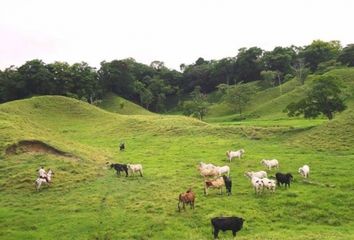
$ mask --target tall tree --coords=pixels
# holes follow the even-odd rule
[[[196,86],[194,90],[190,93],[192,100],[190,101],[185,101],[183,104],[183,111],[184,115],[193,116],[194,116],[202,120],[206,114],[208,109],[207,95],[202,93],[201,90],[200,86]]]
[[[298,59],[297,59],[292,67],[294,74],[299,82],[303,85],[309,73],[309,69],[305,66],[305,62],[304,59],[300,58]]]
[[[343,49],[341,53],[340,53],[338,57],[338,61],[345,65],[350,66],[348,67],[353,67],[354,65],[354,44],[349,44],[344,48]]]
[[[288,105],[285,111],[287,111],[289,116],[298,116],[303,114],[305,118],[315,118],[322,114],[326,116],[329,120],[333,119],[335,113],[344,111],[347,108],[341,96],[341,91],[339,87],[336,83],[334,77],[322,77],[315,82],[313,86],[307,94],[305,98],[297,102],[294,102]]]
[[[25,64],[18,68],[18,72],[24,80],[26,82],[26,86],[30,94],[51,94],[55,93],[55,86],[53,82],[51,80],[53,79],[52,75],[42,60],[34,59],[35,60],[27,61]]]
[[[0,101],[3,102],[24,98],[29,96],[31,94],[30,93],[26,86],[26,82],[24,78],[18,73],[17,69],[13,66],[7,68],[2,72],[0,74]]]
[[[304,47],[304,49],[299,53],[300,57],[304,58],[305,62],[309,67],[312,72],[316,71],[318,66],[320,63],[329,61],[337,58],[341,50],[341,45],[339,41],[331,41],[327,42],[319,40],[315,40],[309,45]]]
[[[255,91],[254,88],[249,85],[240,83],[237,84],[233,86],[231,86],[227,93],[225,101],[232,106],[235,112],[238,111],[240,115],[247,104],[250,100]]]
[[[99,85],[97,80],[98,78],[97,74],[94,68],[90,67],[87,63],[83,62],[81,63],[77,63],[73,64],[70,68],[71,77],[74,83],[73,89],[70,91],[77,95],[79,99],[85,100],[91,103],[92,103],[96,100],[101,97],[102,93],[102,91]]]
[[[265,69],[273,71],[280,72],[282,76],[284,76],[292,72],[291,66],[293,65],[295,58],[296,60],[296,52],[295,47],[291,46],[293,47],[285,47],[287,48],[280,47],[276,47],[271,51],[265,52],[263,57],[262,58],[264,65]]]
[[[236,59],[235,66],[235,73],[239,81],[247,82],[252,81],[259,80],[260,78],[260,73],[263,69],[262,62],[261,57],[262,59],[263,50],[257,47],[252,47],[248,49],[247,48],[243,48],[239,49],[239,52]]]
[[[98,72],[100,81],[103,87],[106,91],[110,91],[115,93],[123,97],[129,98],[134,95],[134,83],[135,79],[129,68],[129,64],[127,62],[120,60],[114,60],[111,62],[102,62],[101,67]]]

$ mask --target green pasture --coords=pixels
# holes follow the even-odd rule
[[[354,191],[352,177],[354,166],[354,151],[346,146],[352,141],[346,133],[340,131],[341,136],[333,136],[332,126],[338,128],[344,124],[350,133],[352,115],[350,111],[332,122],[322,119],[318,120],[286,119],[270,121],[266,119],[247,120],[236,123],[206,123],[187,117],[154,115],[122,115],[109,112],[77,100],[54,96],[44,96],[19,101],[15,101],[0,105],[0,146],[2,154],[0,161],[0,239],[206,239],[212,239],[210,219],[216,216],[240,216],[246,219],[244,227],[238,234],[237,239],[280,239],[284,240],[301,239],[354,239]],[[280,163],[280,171],[293,173],[295,179],[290,189],[278,188],[275,194],[267,193],[256,197],[249,181],[243,174],[249,170],[265,170],[259,163],[262,158],[277,158]],[[201,161],[222,165],[230,165],[233,183],[232,196],[219,195],[217,190],[210,190],[208,196],[203,196],[203,180],[195,167]],[[39,140],[65,152],[71,153],[75,157],[68,157],[43,153],[20,153],[6,156],[5,149],[21,140]],[[117,177],[114,171],[107,167],[106,161],[125,163],[142,163],[145,177]],[[37,170],[41,164],[55,172],[52,185],[36,192],[34,186]],[[195,210],[177,211],[177,200],[179,193],[186,191],[190,186],[197,195]],[[245,148],[246,152],[242,160],[235,159],[230,163],[226,160],[225,151]],[[310,182],[304,181],[296,171],[303,164],[311,165]],[[220,239],[232,239],[231,231],[219,234]],[[126,151],[120,152],[117,147],[122,140],[126,143]],[[329,138],[337,137],[343,141],[333,141],[331,146],[322,136]],[[274,177],[275,171],[269,171],[269,175]]]

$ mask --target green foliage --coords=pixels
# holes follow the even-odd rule
[[[304,48],[300,53],[301,57],[305,58],[306,65],[307,63],[309,67],[312,72],[316,71],[318,66],[320,62],[326,62],[337,58],[340,53],[342,48],[339,41],[331,41],[327,42],[319,40],[315,40],[309,45],[305,47]]]
[[[286,110],[291,117],[295,116],[304,115],[305,118],[315,118],[322,114],[326,116],[330,120],[334,117],[334,113],[345,111],[346,107],[342,98],[340,97],[341,91],[339,87],[335,82],[335,79],[331,77],[322,77],[316,81],[313,86],[307,94],[306,98],[303,99],[297,102],[292,103],[287,106]]]
[[[239,49],[239,50],[235,64],[236,66],[236,74],[237,78],[239,81],[248,82],[261,79],[260,78],[260,73],[263,69],[261,57],[263,53],[263,50],[257,47],[252,47],[248,49],[247,48],[243,48]]]
[[[190,101],[185,101],[183,104],[183,114],[189,116],[193,116],[198,118],[203,121],[203,117],[206,115],[208,107],[207,96],[201,92],[201,88],[197,86],[191,94],[192,100]]]
[[[275,71],[262,71],[261,73],[261,77],[263,80],[264,85],[269,86],[275,86],[277,76],[277,72]]]
[[[350,67],[354,67],[354,44],[349,44],[344,48],[343,49],[341,53],[340,53],[338,57],[338,61],[345,65],[346,65]]]
[[[265,52],[263,58],[262,56],[263,63],[264,61],[264,66],[267,71],[271,71],[281,73],[277,75],[285,76],[286,74],[290,74],[292,71],[291,67],[293,64],[295,60],[297,55],[296,50],[294,46],[290,46],[292,47],[285,47],[287,48],[280,47],[276,47],[271,51]]]
[[[308,68],[305,67],[305,64],[304,59],[300,58],[298,59],[297,59],[292,67],[294,74],[299,82],[303,85],[306,79],[310,72]]]
[[[216,90],[220,84],[232,85],[241,82],[247,83],[257,81],[262,78],[267,79],[263,87],[271,85],[279,85],[279,92],[283,94],[282,83],[296,76],[300,83],[303,84],[310,70],[321,74],[338,67],[338,62],[352,67],[352,45],[348,46],[342,50],[339,41],[326,42],[318,40],[307,46],[299,47],[294,46],[284,47],[277,46],[271,51],[265,51],[258,47],[240,48],[236,56],[226,57],[219,60],[206,60],[200,56],[194,63],[189,65],[181,64],[181,72],[167,68],[162,61],[154,61],[149,65],[136,62],[133,58],[101,62],[101,67],[97,70],[84,62],[71,65],[64,62],[57,62],[46,64],[41,60],[34,59],[17,68],[13,66],[0,72],[0,102],[47,94],[54,95],[72,96],[92,104],[101,99],[108,93],[112,92],[156,112],[163,112],[176,106],[183,95],[188,95],[197,86],[201,86],[201,91],[208,94]],[[268,72],[275,72],[277,77],[264,76]]]
[[[244,84],[239,83],[239,84],[230,87],[227,91],[227,93],[225,97],[225,101],[233,107],[234,111],[238,111],[240,115],[247,104],[251,99],[251,97],[255,92],[254,88],[252,86]]]

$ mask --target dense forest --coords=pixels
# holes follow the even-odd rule
[[[295,46],[285,47],[276,47],[271,51],[266,51],[258,47],[244,48],[239,49],[236,56],[224,58],[219,60],[206,60],[200,57],[191,65],[180,64],[180,71],[168,69],[162,61],[154,61],[149,65],[139,63],[131,58],[120,60],[114,60],[110,62],[102,61],[99,69],[94,68],[83,62],[70,65],[64,62],[45,63],[41,60],[36,59],[28,61],[20,67],[11,66],[0,72],[0,103],[12,100],[25,98],[36,95],[62,95],[76,98],[92,103],[99,101],[107,93],[112,92],[137,103],[152,111],[163,112],[166,108],[166,98],[170,96],[181,96],[192,92],[196,89],[202,93],[209,93],[217,89],[223,84],[232,84],[243,83],[260,80],[269,87],[276,86],[296,76],[300,81],[304,81],[307,75],[311,73],[321,73],[340,66],[354,66],[354,44],[350,44],[344,47],[337,41],[327,41],[315,40],[310,45],[299,47]]]

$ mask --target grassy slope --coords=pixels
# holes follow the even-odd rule
[[[153,114],[153,113],[138,105],[134,103],[116,95],[112,93],[110,93],[105,96],[102,101],[98,106],[108,111],[121,114],[128,115],[149,115]],[[121,103],[124,103],[123,107],[121,107]]]
[[[0,239],[181,239],[211,239],[210,217],[224,215],[237,215],[246,218],[245,228],[239,233],[239,239],[299,239],[299,236],[309,239],[350,239],[354,237],[353,209],[354,193],[346,190],[351,187],[350,177],[354,164],[353,152],[345,152],[339,155],[334,152],[316,152],[306,148],[293,148],[280,142],[288,138],[289,129],[275,128],[261,129],[232,126],[223,126],[208,125],[189,118],[168,116],[127,116],[110,113],[82,102],[62,97],[38,97],[27,100],[17,101],[0,105],[0,123],[1,149],[21,139],[39,139],[63,150],[73,153],[82,159],[77,161],[51,155],[22,154],[11,156],[3,156],[0,160]],[[245,159],[235,161],[230,164],[233,181],[233,196],[218,196],[214,190],[206,198],[202,194],[202,180],[196,171],[195,165],[201,160],[219,165],[226,165],[224,151],[241,147],[246,149]],[[260,170],[259,160],[263,158],[279,158],[282,171],[292,171],[297,179],[290,190],[279,189],[276,194],[255,197],[247,179],[242,176],[245,170]],[[106,170],[105,160],[121,162],[143,163],[145,177],[117,178],[112,171]],[[44,189],[39,193],[33,192],[33,181],[36,174],[35,170],[41,164],[53,168],[56,174],[50,189]],[[177,197],[179,193],[191,186],[197,192],[196,210],[176,213]],[[311,181],[335,184],[335,188],[305,184],[295,173],[297,168],[306,162],[313,168]],[[126,152],[117,152],[117,146],[122,139],[126,142],[127,148]],[[231,232],[220,235],[230,240]]]
[[[299,85],[295,78],[281,85],[282,94],[280,94],[280,87],[264,89],[257,87],[257,83],[248,83],[251,85],[255,85],[256,89],[258,89],[248,105],[246,106],[244,114],[248,119],[255,119],[260,118],[263,120],[268,119],[273,120],[284,119],[288,119],[287,114],[282,112],[288,104],[296,100],[304,97],[304,94],[307,89],[316,76],[310,76],[303,86]],[[212,105],[209,112],[206,120],[212,122],[218,122],[232,121],[232,119],[240,117],[236,114],[232,114],[232,110],[231,107],[223,102]],[[353,90],[354,82],[354,68],[346,68],[329,71],[326,75],[332,75],[338,78],[338,82],[345,86],[349,86],[344,90],[348,93]],[[350,99],[349,104],[352,104],[352,99]]]

